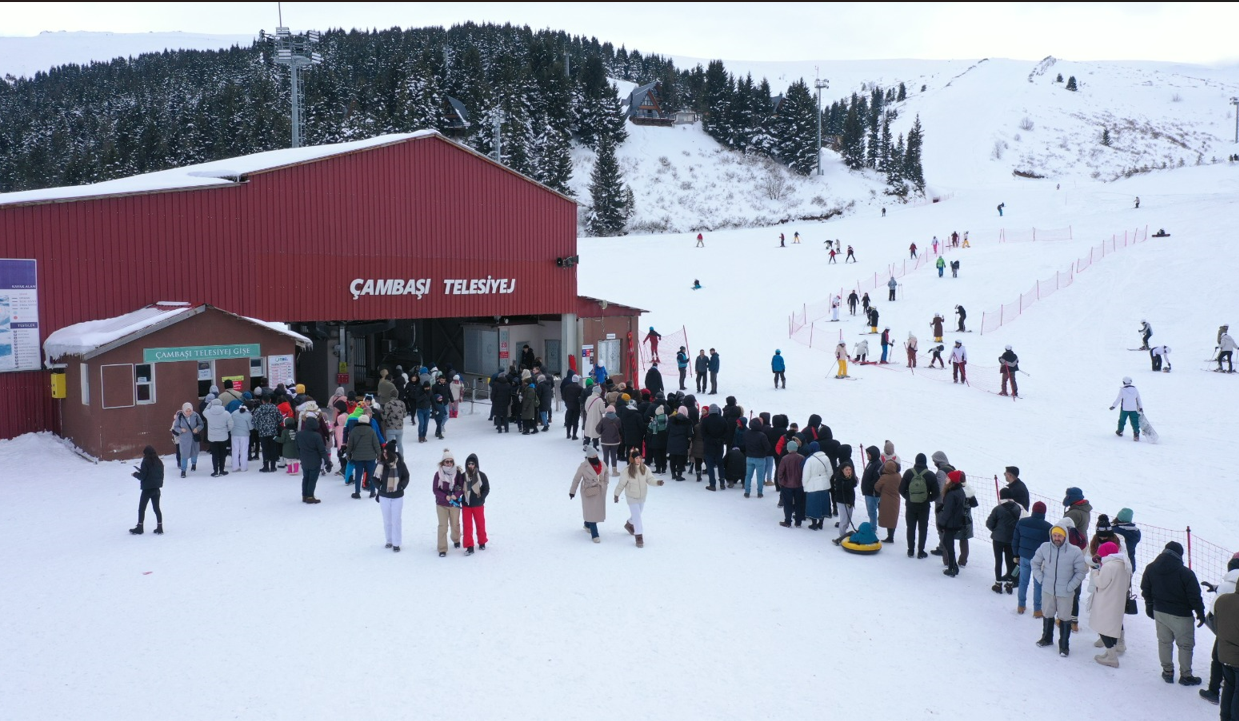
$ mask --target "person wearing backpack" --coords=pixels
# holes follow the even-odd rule
[[[1003,487],[999,493],[1000,503],[993,508],[986,522],[986,526],[991,532],[995,561],[995,583],[990,590],[1000,594],[1004,589],[1009,595],[1013,592],[1014,552],[1012,541],[1016,525],[1020,518],[1020,505],[1013,499],[1010,487]],[[1006,575],[1002,571],[1004,558],[1006,563]]]
[[[647,427],[646,445],[655,474],[664,474],[667,470],[667,445],[669,432],[665,406],[660,404],[657,408]]]
[[[1039,500],[1032,505],[1031,515],[1021,519],[1016,523],[1012,537],[1012,545],[1020,571],[1017,587],[1017,614],[1024,614],[1026,607],[1026,599],[1029,582],[1032,577],[1032,558],[1041,545],[1049,541],[1051,524],[1045,518],[1047,506]],[[1040,581],[1033,580],[1034,618],[1042,618]]]
[[[913,467],[904,473],[900,484],[899,493],[906,502],[905,521],[907,528],[907,554],[909,558],[913,557],[915,544],[916,557],[921,560],[929,557],[925,550],[926,537],[931,508],[931,503],[940,497],[940,489],[935,474],[929,471],[925,454],[918,453]]]

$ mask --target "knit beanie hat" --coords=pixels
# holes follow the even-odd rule
[[[964,473],[959,470],[955,470],[948,473],[947,477],[950,482],[959,483],[963,483],[965,479]]]
[[[1068,534],[1065,528],[1060,525],[1054,525],[1050,530],[1051,537],[1056,536],[1060,536],[1066,538]]]
[[[1045,514],[1047,510],[1045,503],[1040,501],[1033,503],[1032,512],[1035,513]]]
[[[886,440],[884,446],[884,455],[890,456],[894,454],[895,450],[892,441]]]
[[[441,457],[440,464],[447,461],[450,461],[454,463],[454,456],[450,450],[450,449],[445,448]]]
[[[794,453],[798,451],[799,445],[795,440],[791,440],[786,444],[786,448],[789,453]]]
[[[1131,523],[1133,518],[1133,511],[1128,508],[1123,508],[1117,513],[1115,520],[1118,522],[1127,523]]]
[[[1107,542],[1099,545],[1097,554],[1099,557],[1104,558],[1110,555],[1117,553],[1119,549],[1118,545],[1113,542]]]
[[[1166,551],[1170,551],[1180,556],[1181,557],[1184,552],[1183,546],[1179,543],[1175,541],[1168,542],[1164,548]]]
[[[367,414],[363,413],[358,418],[358,423],[362,425],[369,425],[371,421],[371,417]]]
[[[1109,518],[1105,513],[1098,516],[1095,526],[1095,533],[1112,533],[1112,526]]]

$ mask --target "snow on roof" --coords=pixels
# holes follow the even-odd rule
[[[246,175],[319,160],[338,155],[401,142],[412,139],[439,136],[435,130],[423,130],[412,133],[383,135],[363,140],[340,143],[269,151],[85,185],[41,189],[0,194],[0,205],[71,200],[104,196],[213,187],[225,187],[242,181]]]
[[[48,336],[43,345],[45,359],[50,364],[53,360],[68,356],[81,356],[90,357],[118,345],[135,340],[164,327],[187,319],[204,311],[208,306],[204,304],[198,305],[182,302],[160,302],[117,317],[78,323],[56,330]],[[313,344],[309,338],[290,330],[286,324],[256,319],[229,313],[234,316],[290,337],[303,347],[312,348]]]

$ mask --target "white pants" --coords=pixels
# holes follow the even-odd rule
[[[402,545],[402,516],[403,498],[390,498],[379,496],[379,502],[383,519],[386,542],[398,547]]]
[[[839,312],[840,310],[839,306],[832,306],[832,321],[839,321]]]
[[[843,538],[851,533],[850,526],[851,528],[853,507],[845,504],[837,504],[837,514],[839,521],[839,538]]]
[[[644,502],[635,502],[629,501],[630,515],[629,523],[631,523],[634,529],[635,535],[642,535],[643,531],[642,514]]]
[[[231,437],[232,443],[232,471],[248,471],[248,457],[249,435],[243,437],[235,435]]]

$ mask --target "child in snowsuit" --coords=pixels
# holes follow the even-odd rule
[[[945,364],[941,355],[944,350],[944,345],[939,344],[931,349],[931,358],[930,367],[932,368],[936,362],[940,368],[945,368]]]
[[[861,340],[856,345],[854,349],[853,355],[857,363],[863,364],[866,362],[867,358],[868,345],[867,340]]]

